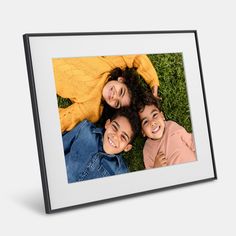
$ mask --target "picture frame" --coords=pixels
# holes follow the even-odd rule
[[[177,31],[99,32],[67,33],[28,33],[23,35],[25,53],[34,121],[43,191],[46,213],[51,213],[86,204],[138,194],[150,191],[155,191],[206,181],[217,179],[216,169],[207,106],[197,33],[196,29]],[[55,69],[52,58],[74,58],[101,57],[132,55],[148,55],[150,59],[154,55],[168,55],[178,55],[182,61],[183,71],[181,72],[185,82],[189,107],[185,110],[191,113],[189,120],[194,137],[196,148],[196,161],[145,170],[133,170],[129,173],[77,182],[70,184],[68,183],[63,144],[58,107],[57,89],[55,83]],[[162,100],[166,100],[161,81],[158,90]],[[172,115],[165,114],[168,119],[172,119]],[[176,70],[174,76],[178,76],[179,70]],[[157,61],[157,67],[162,64]],[[163,76],[159,74],[159,79]],[[132,157],[130,161],[132,166]]]

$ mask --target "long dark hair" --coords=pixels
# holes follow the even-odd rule
[[[114,80],[118,80],[119,77],[123,77],[125,79],[124,83],[127,87],[131,102],[129,106],[130,107],[136,111],[136,106],[139,102],[140,97],[139,97],[143,92],[143,84],[140,83],[142,82],[140,81],[144,81],[138,73],[137,74],[136,68],[130,68],[126,67],[123,71],[122,69],[117,67],[111,71],[108,77],[108,82]],[[113,116],[113,115],[117,109],[115,109],[110,106],[104,101],[102,103],[103,107],[103,111],[102,115],[98,124],[102,126],[105,124],[106,120]],[[145,83],[146,82],[144,82],[141,83]]]

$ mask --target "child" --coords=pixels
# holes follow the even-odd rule
[[[125,68],[137,68],[137,73],[141,75],[153,91],[154,95],[157,96],[159,83],[156,72],[150,61],[146,55],[132,55],[128,56],[104,56],[84,58],[64,58],[52,59],[57,93],[61,97],[70,99],[73,103],[69,107],[59,109],[61,126],[61,130],[62,132],[71,130],[75,125],[85,119],[88,119],[89,121],[94,123],[98,121],[101,115],[103,108],[103,103],[107,104],[111,107],[117,109],[121,107],[128,106],[133,100],[131,96],[135,94],[133,77],[135,77],[130,71],[126,72]],[[114,72],[118,75],[110,81],[108,81],[110,74],[115,68],[119,68]]]
[[[166,121],[164,116],[160,109],[159,100],[151,95],[144,97],[141,104],[139,104],[139,115],[141,122],[142,132],[144,136],[148,136],[144,146],[143,153],[144,163],[146,168],[149,168],[165,166],[182,163],[194,161],[196,160],[195,147],[193,138],[192,134],[187,132],[184,128],[173,121]]]
[[[63,141],[65,158],[67,171],[68,181],[69,183],[86,180],[119,174],[127,173],[128,169],[120,153],[124,151],[127,152],[132,148],[132,143],[140,127],[139,119],[137,114],[129,109],[120,108],[111,119],[106,121],[105,127],[105,131],[101,128],[96,128],[96,126],[87,120],[83,121],[70,131],[63,135]]]

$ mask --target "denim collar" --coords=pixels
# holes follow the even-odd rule
[[[102,138],[104,134],[104,128],[95,127],[92,131],[92,133],[96,133],[101,134]]]

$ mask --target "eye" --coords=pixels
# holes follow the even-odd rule
[[[149,121],[145,120],[142,122],[142,126],[146,126],[148,122]]]
[[[157,118],[158,117],[158,113],[154,113],[153,116],[153,118]]]
[[[121,139],[123,142],[127,142],[127,140],[126,136],[122,135],[121,138]]]
[[[113,123],[112,126],[113,131],[117,131],[117,128]]]

